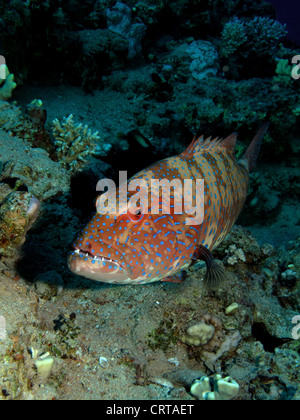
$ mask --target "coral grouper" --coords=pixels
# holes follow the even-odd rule
[[[183,279],[184,270],[194,261],[199,259],[205,261],[207,269],[204,281],[208,286],[215,287],[224,276],[224,268],[214,261],[211,252],[225,237],[235,222],[245,202],[248,187],[249,173],[254,167],[262,139],[269,125],[265,123],[254,138],[240,161],[235,160],[234,152],[236,133],[222,140],[197,138],[181,155],[162,160],[135,175],[132,179],[140,186],[135,189],[135,194],[141,193],[139,203],[133,206],[132,201],[134,194],[131,188],[126,188],[127,201],[121,200],[121,194],[124,189],[122,185],[116,191],[112,190],[99,196],[96,205],[98,211],[78,237],[74,245],[74,250],[69,257],[69,267],[74,273],[98,281],[121,284],[142,284],[162,280]],[[196,185],[189,201],[188,194],[184,189],[173,188],[173,193],[163,194],[165,184],[175,180],[180,181],[183,186],[190,180]],[[191,212],[193,208],[192,203],[202,207],[202,217],[191,218]],[[103,208],[103,195],[108,204],[104,213]],[[178,211],[178,206],[184,202],[182,212]],[[163,202],[169,197],[169,207]],[[159,183],[161,188],[155,187],[155,181]],[[197,201],[199,193],[203,200]]]

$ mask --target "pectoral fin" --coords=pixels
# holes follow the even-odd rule
[[[223,266],[215,261],[212,254],[207,248],[202,245],[198,245],[196,249],[194,254],[193,259],[205,261],[207,270],[204,280],[204,283],[207,288],[212,289],[217,289],[221,283],[225,280],[226,276],[226,272]]]

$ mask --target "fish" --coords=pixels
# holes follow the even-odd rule
[[[190,145],[181,154],[161,160],[139,172],[126,183],[119,186],[116,190],[112,189],[98,196],[96,204],[96,213],[78,236],[68,259],[69,269],[76,274],[97,281],[116,284],[144,284],[160,281],[183,281],[186,277],[186,269],[199,260],[205,261],[206,267],[204,285],[213,289],[219,287],[226,277],[225,268],[213,258],[212,252],[222,241],[231,229],[242,209],[246,199],[249,181],[249,173],[254,169],[262,140],[270,124],[265,123],[258,131],[241,159],[237,161],[234,151],[238,133],[233,133],[224,139],[214,138],[195,137]],[[169,206],[165,202],[167,195],[162,194],[163,189],[159,182],[171,183],[173,179],[183,183],[194,182],[193,196],[186,200],[183,196],[183,190],[173,188],[169,196]],[[196,217],[196,203],[198,195],[202,213]],[[132,200],[137,193],[139,198],[133,207]],[[129,188],[131,182],[135,182],[136,188]],[[103,209],[104,200],[107,204],[105,213]],[[182,212],[176,211],[181,203]]]

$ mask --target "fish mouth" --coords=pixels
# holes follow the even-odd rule
[[[82,256],[91,260],[92,261],[100,262],[111,263],[118,266],[122,267],[122,265],[117,261],[104,256],[95,255],[90,252],[76,247],[73,252],[81,257]]]
[[[132,282],[129,274],[122,263],[121,264],[117,261],[101,255],[94,255],[89,251],[76,247],[75,247],[73,252],[70,253],[68,261],[69,269],[74,273],[85,277],[89,279],[103,282],[120,284]]]

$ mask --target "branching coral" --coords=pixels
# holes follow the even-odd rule
[[[226,57],[231,55],[242,45],[247,41],[247,37],[245,29],[245,23],[236,18],[225,24],[223,30],[221,34],[221,47],[220,52],[221,56]]]
[[[69,116],[64,118],[62,123],[57,119],[53,120],[53,127],[54,143],[56,147],[59,160],[64,167],[72,171],[75,171],[83,165],[86,161],[87,156],[91,155],[96,149],[96,141],[99,140],[98,132],[92,133],[86,124],[84,127],[81,123],[74,123],[73,116],[71,113]]]
[[[283,38],[287,33],[286,26],[275,20],[265,17],[255,17],[248,22],[244,22],[239,19],[235,18],[226,23],[221,34],[221,43],[220,52],[223,57],[227,57],[233,54],[242,46],[246,46],[247,48],[244,52],[246,56],[251,51],[259,55],[266,55],[264,54],[273,55],[278,46],[279,40]]]
[[[286,25],[282,25],[279,21],[274,20],[267,17],[255,17],[246,24],[246,30],[248,37],[248,43],[249,47],[253,49],[257,54],[267,54],[272,55],[276,50],[280,39],[287,35]]]

